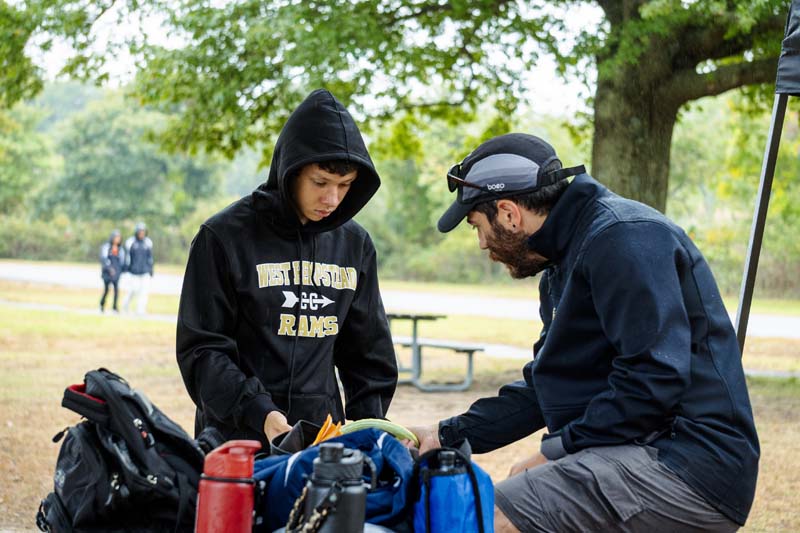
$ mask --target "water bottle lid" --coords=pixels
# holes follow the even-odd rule
[[[254,455],[261,447],[260,442],[252,440],[232,440],[215,449],[206,456],[204,466],[204,472],[205,476],[235,478],[249,478],[253,477]]]
[[[344,445],[341,443],[322,443],[320,446],[319,457],[322,462],[327,463],[337,463],[341,461],[344,453]]]
[[[322,443],[320,447],[320,453],[313,463],[313,479],[328,482],[338,481],[343,482],[356,482],[362,479],[364,468],[364,456],[359,450],[351,449],[346,449],[342,443]]]

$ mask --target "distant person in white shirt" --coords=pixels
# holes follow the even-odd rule
[[[125,246],[127,252],[126,263],[126,270],[131,276],[131,289],[125,299],[123,307],[124,311],[129,312],[131,300],[136,296],[137,304],[136,314],[144,314],[146,311],[150,282],[153,275],[153,266],[154,262],[152,250],[153,246],[151,239],[147,235],[147,227],[142,221],[135,225],[134,235],[127,239]]]

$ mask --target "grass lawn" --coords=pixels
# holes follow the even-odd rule
[[[99,277],[100,269],[99,263],[91,262],[92,263],[81,262],[55,261],[42,261],[19,259],[0,259],[0,263],[4,262],[23,263],[28,263],[32,265],[39,265],[58,266],[72,268],[90,269],[96,271]],[[168,264],[155,262],[155,274],[161,273],[173,275],[184,275],[185,265],[180,265]]]
[[[796,316],[800,315],[800,301],[796,300],[768,298],[754,299],[751,306],[751,314],[768,314],[791,316]],[[726,309],[731,313],[735,313],[738,307],[738,296],[723,297],[723,299]]]
[[[103,366],[121,374],[135,387],[146,393],[159,407],[185,428],[192,428],[193,406],[183,386],[174,357],[174,325],[169,322],[121,319],[117,316],[31,309],[0,303],[0,468],[5,482],[0,485],[0,529],[34,529],[33,518],[40,499],[52,489],[54,468],[59,446],[49,439],[61,429],[78,421],[77,415],[60,407],[63,390],[67,385],[81,381],[86,371]],[[761,469],[756,499],[746,531],[800,531],[800,466],[793,452],[800,437],[800,383],[795,380],[750,379],[750,390],[762,445]],[[389,415],[395,421],[408,425],[433,422],[461,411],[477,398],[494,394],[503,383],[519,378],[522,361],[477,357],[476,383],[471,390],[461,393],[423,394],[408,386],[399,387]],[[497,481],[504,478],[510,465],[538,447],[538,434],[476,459]],[[427,376],[454,375],[461,370],[462,359],[431,351],[426,357]],[[49,295],[64,302],[90,295],[49,291]],[[0,299],[8,300],[16,291],[7,284],[0,287]]]
[[[97,290],[49,285],[34,283],[10,281],[0,279],[0,298],[8,301],[23,303],[57,305],[77,309],[85,309],[98,310],[100,298],[102,294],[102,286]],[[178,310],[179,297],[174,295],[163,295],[150,293],[146,312],[156,314],[176,315]],[[113,300],[113,289],[110,289],[106,302],[106,312],[109,313]],[[118,306],[122,309],[126,291],[120,291]],[[133,301],[132,306],[137,302]]]
[[[529,348],[541,330],[541,322],[534,320],[518,320],[452,315],[440,320],[420,323],[419,336],[483,343],[500,344]],[[77,310],[94,310],[100,297],[97,291],[0,280],[0,300],[11,302],[58,305]],[[750,337],[746,343],[744,360],[746,368],[760,370],[800,372],[800,339],[773,339]],[[150,313],[175,316],[178,308],[178,296],[151,295],[148,307]],[[411,335],[411,322],[399,320],[393,324],[393,333],[400,335]]]
[[[510,280],[508,284],[486,285],[452,284],[448,283],[415,282],[381,279],[380,284],[382,290],[401,290],[411,292],[425,292],[487,296],[525,300],[538,297],[538,278],[533,279],[519,280]],[[753,301],[751,307],[751,313],[758,314],[772,314],[790,316],[800,316],[800,300],[768,298],[760,298]],[[723,297],[724,304],[729,313],[735,313],[738,307],[738,295],[732,295]]]

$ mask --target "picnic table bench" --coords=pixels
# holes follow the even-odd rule
[[[465,342],[426,338],[419,337],[417,323],[421,320],[434,320],[444,317],[440,315],[420,314],[404,313],[406,314],[389,313],[388,317],[390,321],[395,320],[412,320],[412,336],[393,335],[393,342],[397,345],[410,348],[412,353],[411,367],[398,367],[399,372],[410,372],[410,377],[398,379],[398,383],[410,383],[423,392],[462,391],[466,390],[471,386],[473,379],[473,357],[475,352],[483,351],[484,347],[480,344]],[[422,380],[422,347],[452,350],[452,352],[464,354],[467,359],[467,363],[465,375],[462,381],[454,383],[427,383]]]

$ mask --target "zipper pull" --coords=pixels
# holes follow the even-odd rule
[[[62,439],[69,429],[69,427],[66,427],[60,431],[55,435],[51,438],[53,443],[57,443]]]
[[[110,500],[114,498],[114,493],[118,493],[121,498],[126,499],[130,496],[130,492],[125,484],[120,481],[120,473],[114,472],[111,479],[110,486],[112,490],[112,494],[109,495]]]
[[[141,419],[135,418],[133,421],[134,426],[138,429],[141,436],[146,443],[147,447],[151,447],[155,444],[155,440],[151,433],[150,433],[144,429],[144,425]]]

